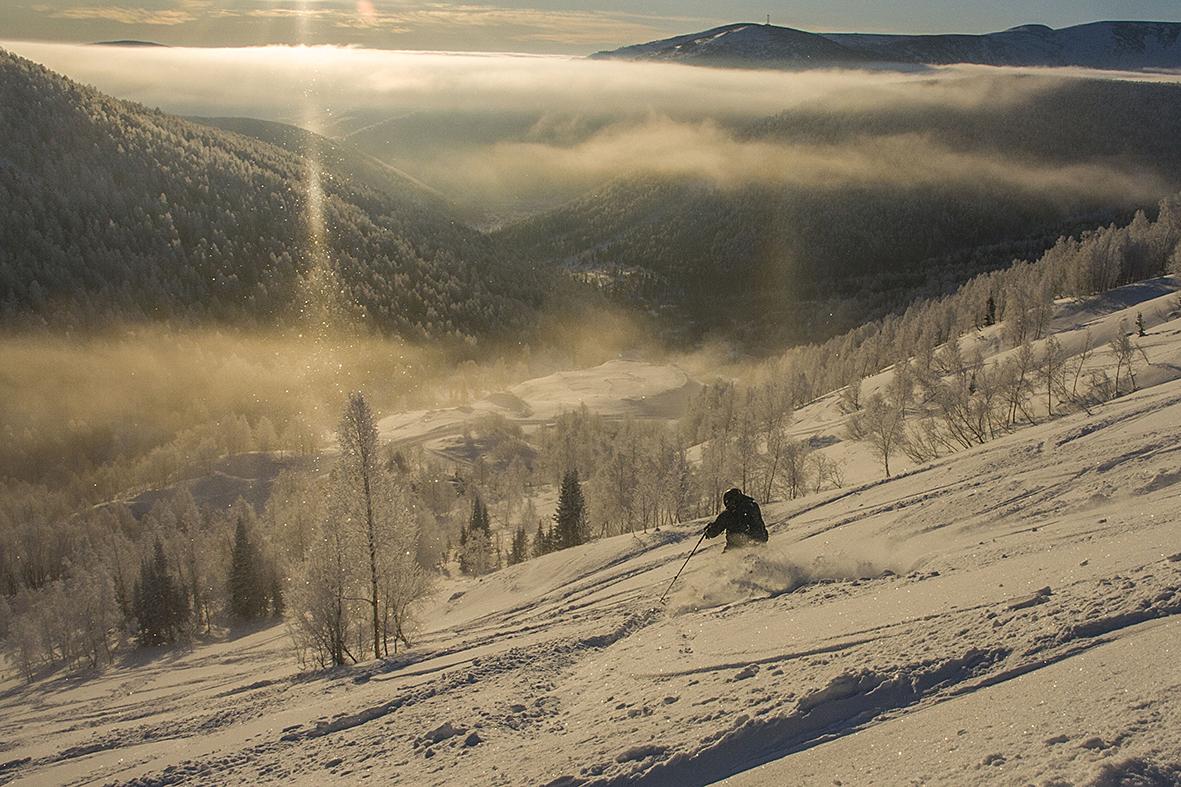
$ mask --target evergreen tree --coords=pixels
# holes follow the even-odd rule
[[[474,494],[467,528],[461,529],[459,559],[461,572],[477,575],[487,573],[499,566],[499,560],[494,561],[490,527],[490,517],[487,508],[479,494]]]
[[[467,563],[467,544],[469,536],[466,526],[461,525],[457,555],[458,560],[461,573],[468,573],[470,569]]]
[[[467,538],[459,556],[461,570],[469,574],[477,576],[485,574],[498,568],[490,538],[482,529],[476,529],[467,533]]]
[[[244,518],[239,518],[236,526],[234,543],[232,549],[228,591],[230,612],[236,622],[247,623],[262,617],[266,612],[269,588],[265,586],[262,562],[259,551],[251,540]]]
[[[528,552],[527,535],[523,524],[516,529],[513,537],[510,551],[508,561],[511,566],[522,562],[528,557]]]
[[[986,304],[986,311],[984,325],[987,326],[993,326],[996,322],[996,303],[993,296],[989,295]]]
[[[189,613],[186,595],[179,583],[170,573],[162,541],[156,540],[153,557],[143,562],[134,592],[134,615],[138,624],[138,639],[141,646],[147,647],[175,643],[184,632]]]
[[[557,511],[554,516],[554,526],[552,536],[552,549],[563,549],[586,543],[589,539],[589,531],[586,514],[586,509],[577,470],[569,470],[564,475],[561,486]]]
[[[541,557],[549,552],[548,538],[541,521],[539,520],[536,533],[533,541],[532,552],[532,557]]]
[[[468,530],[473,533],[479,531],[484,533],[490,535],[490,519],[487,508],[479,494],[476,494],[473,498],[472,509],[469,520]]]

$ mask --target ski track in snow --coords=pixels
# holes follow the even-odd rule
[[[444,582],[423,612],[426,625],[412,651],[329,672],[300,672],[281,625],[171,653],[138,655],[97,675],[56,676],[28,686],[8,674],[0,685],[0,784],[335,784],[645,785],[843,783],[1168,785],[1181,783],[1181,475],[1181,381],[1163,378],[1151,387],[1083,413],[1048,421],[882,481],[866,474],[852,487],[765,506],[772,541],[762,553],[722,555],[720,544],[706,541],[660,610],[653,607],[695,541],[702,523],[612,538],[522,564],[483,578]],[[812,428],[832,430],[818,415]],[[823,400],[811,410],[832,413]]]

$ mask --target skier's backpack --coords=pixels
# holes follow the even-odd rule
[[[744,521],[746,534],[752,539],[764,543],[768,541],[769,535],[757,502],[749,496],[743,495],[739,503],[738,510]]]

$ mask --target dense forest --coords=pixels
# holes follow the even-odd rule
[[[318,147],[302,154],[110,98],[8,53],[0,53],[0,197],[6,220],[0,224],[0,320],[10,325],[46,324],[55,327],[133,319],[218,321],[264,326],[292,316],[299,305],[302,284],[315,264],[308,209],[323,213],[325,254],[345,302],[360,309],[368,323],[406,338],[450,338],[458,341],[493,335],[518,335],[529,326],[543,288],[533,270],[512,264],[488,238],[456,221],[425,189],[386,170],[362,179],[355,165],[332,170],[342,159],[326,141],[324,162],[318,162]],[[309,171],[309,160],[324,169]]]
[[[970,176],[909,183],[904,180],[787,184],[720,185],[706,178],[650,177],[621,179],[550,212],[510,226],[499,233],[500,240],[526,258],[573,268],[625,301],[656,308],[672,306],[682,329],[696,336],[720,330],[747,343],[822,340],[872,317],[903,307],[916,296],[945,293],[976,273],[1008,265],[1013,259],[1038,255],[1058,238],[1113,219],[1127,220],[1140,201],[1116,190],[1065,193],[1048,185],[1014,184]],[[952,102],[856,109],[810,105],[747,125],[737,133],[742,140],[896,153],[913,145],[916,158],[931,149],[1001,161],[1018,168],[1100,166],[1131,173],[1151,173],[1164,184],[1181,184],[1181,156],[1170,140],[1181,123],[1181,88],[1171,85],[1078,79],[1048,82],[1018,102],[1004,101],[1003,88],[992,85],[996,101]]]

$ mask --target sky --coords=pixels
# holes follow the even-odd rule
[[[699,30],[734,21],[762,21],[769,13],[774,24],[826,32],[984,33],[1033,22],[1059,27],[1105,19],[1150,19],[1181,22],[1181,2],[1171,0],[895,0],[886,3],[869,0],[555,0],[463,0],[420,3],[401,0],[75,0],[0,0],[0,33],[8,40],[87,42],[128,38],[184,46],[242,46],[266,44],[337,44],[392,49],[582,54]]]

